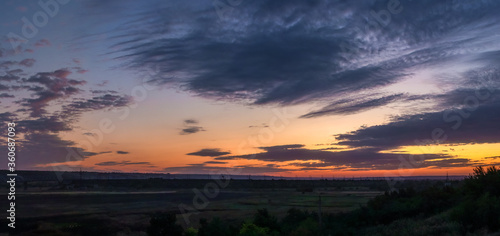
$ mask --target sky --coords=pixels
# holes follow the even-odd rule
[[[467,175],[477,165],[498,165],[500,161],[500,18],[498,1],[422,1],[400,0],[363,1],[292,0],[284,1],[212,0],[188,1],[174,0],[122,1],[74,0],[8,0],[1,3],[0,54],[0,126],[6,139],[8,122],[16,122],[16,168],[22,170],[86,171],[200,174],[221,174],[333,177],[444,175]],[[7,158],[1,158],[0,168],[7,169]],[[0,148],[7,153],[7,141]]]

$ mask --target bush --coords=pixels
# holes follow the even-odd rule
[[[264,208],[265,209],[258,209],[257,212],[254,217],[253,224],[260,227],[264,228],[268,228],[270,231],[274,231],[278,232],[280,231],[280,227],[278,221],[276,217],[269,214],[268,210]]]
[[[500,170],[494,166],[492,166],[485,170],[482,166],[474,168],[474,174],[465,179],[464,188],[464,193],[468,195],[472,195],[477,197],[487,192],[494,196],[500,197]]]
[[[185,236],[197,236],[198,234],[198,230],[197,230],[192,227],[190,227],[186,229],[184,233]]]
[[[238,234],[231,231],[228,225],[219,218],[215,217],[209,222],[208,223],[206,219],[200,219],[200,225],[201,225],[198,231],[198,235],[201,236],[230,236]]]
[[[485,228],[491,231],[496,231],[500,230],[500,170],[493,165],[485,170],[482,166],[478,167],[474,168],[474,173],[465,180],[463,191],[464,196],[462,201],[451,213],[451,218],[462,225],[462,233],[473,232]]]
[[[267,236],[269,231],[269,228],[260,227],[252,223],[244,223],[239,233],[239,236]]]
[[[147,230],[148,236],[183,236],[183,229],[180,225],[176,224],[176,213],[156,213],[151,217],[150,221],[150,225]]]
[[[465,200],[451,212],[451,219],[461,224],[463,233],[476,231],[485,227],[494,232],[500,230],[500,200],[498,197],[492,196],[488,193],[484,193],[479,199],[469,197]]]
[[[301,222],[297,228],[292,231],[289,235],[292,236],[315,236],[319,235],[319,226],[317,221],[312,218],[309,217]]]

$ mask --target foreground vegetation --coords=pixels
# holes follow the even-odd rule
[[[500,231],[500,170],[493,166],[486,169],[479,167],[475,168],[473,175],[469,176],[459,188],[433,186],[418,191],[411,187],[403,188],[398,191],[388,192],[369,201],[367,205],[347,213],[324,213],[320,215],[316,212],[305,211],[293,208],[289,210],[284,218],[280,219],[270,214],[267,209],[258,209],[252,219],[237,224],[226,222],[218,218],[214,218],[209,221],[205,219],[200,219],[200,227],[183,229],[177,222],[175,213],[158,213],[152,216],[148,230],[148,235],[153,236],[169,235],[180,236],[184,235],[189,236],[258,236],[299,235],[303,236],[328,235],[482,235]]]

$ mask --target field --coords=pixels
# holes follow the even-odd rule
[[[108,185],[100,183],[102,187],[95,189],[71,189],[38,188],[30,186],[27,190],[19,189],[16,195],[16,225],[20,235],[30,235],[22,232],[36,232],[42,230],[55,230],[66,231],[70,228],[84,227],[82,224],[104,225],[109,229],[124,235],[134,235],[145,231],[148,226],[151,215],[156,212],[174,212],[178,214],[177,220],[184,228],[191,227],[199,228],[199,220],[203,218],[210,219],[217,217],[229,222],[241,222],[252,218],[257,209],[266,208],[274,215],[278,217],[283,217],[288,209],[293,208],[317,212],[319,208],[319,196],[321,196],[321,211],[325,213],[346,212],[357,208],[365,204],[371,198],[384,193],[378,190],[371,190],[367,187],[351,188],[338,187],[334,188],[316,188],[312,191],[297,191],[297,188],[275,188],[276,184],[271,188],[238,188],[234,186],[245,186],[241,181],[219,191],[216,197],[208,198],[206,202],[197,198],[196,202],[203,203],[203,207],[197,207],[198,214],[181,214],[179,203],[194,209],[193,200],[196,195],[192,188],[170,188],[166,191],[159,190],[156,186],[149,186],[144,189],[139,189],[135,187],[124,187],[119,184],[113,183]],[[207,182],[199,180],[187,185],[195,187]],[[2,205],[8,204],[2,200]]]
[[[178,232],[171,235],[222,235],[226,236],[243,235],[241,230],[266,231],[263,235],[445,235],[480,235],[484,232],[498,232],[498,226],[496,209],[500,209],[497,199],[498,191],[488,178],[480,177],[466,180],[451,180],[425,179],[390,182],[380,179],[322,179],[310,180],[278,179],[192,179],[167,178],[123,179],[86,179],[78,178],[61,181],[20,181],[16,191],[16,232],[8,232],[12,235],[142,235],[166,235],[158,232]],[[422,227],[418,233],[405,233],[407,228]],[[0,204],[7,206],[7,199],[0,199]],[[492,169],[490,176],[496,176],[496,170]],[[398,191],[389,191],[389,186],[393,186]],[[2,224],[7,224],[7,219],[0,219]],[[1,233],[8,233],[3,227]],[[2,194],[7,194],[6,188]]]

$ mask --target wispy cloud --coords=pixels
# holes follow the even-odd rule
[[[184,123],[188,125],[197,124],[198,124],[198,121],[193,119],[188,119],[184,120]]]
[[[208,161],[204,162],[204,164],[226,164],[229,162],[217,161]]]
[[[29,107],[32,117],[39,117],[45,114],[45,107],[47,107],[49,102],[63,98],[67,98],[80,92],[81,90],[75,86],[85,85],[86,81],[70,79],[68,77],[71,73],[71,71],[63,69],[50,72],[41,72],[22,81],[30,84],[34,84],[36,85],[28,89],[35,92],[36,98],[25,98],[20,101],[23,106]]]
[[[301,116],[301,118],[309,118],[328,115],[346,115],[368,110],[382,106],[386,105],[395,101],[404,99],[405,97],[402,93],[393,95],[381,97],[362,99],[344,99],[340,101],[335,102],[316,111],[311,112]]]
[[[134,162],[126,160],[124,161],[118,161],[120,162],[114,161],[109,161],[97,163],[94,165],[103,166],[119,166],[136,165],[142,165],[155,166],[149,162]]]
[[[39,72],[29,75],[21,69],[14,69],[10,68],[4,75],[0,76],[0,82],[10,83],[6,85],[0,84],[0,91],[4,88],[10,92],[0,94],[0,99],[15,99],[14,103],[18,105],[15,113],[10,112],[0,113],[0,119],[2,123],[15,121],[17,125],[16,131],[24,135],[20,140],[23,144],[19,149],[19,154],[27,157],[18,161],[19,166],[26,168],[41,168],[46,164],[81,161],[89,157],[104,153],[91,152],[77,146],[75,142],[61,138],[59,133],[74,131],[74,124],[79,121],[81,113],[124,106],[131,104],[130,97],[118,94],[114,91],[89,98],[84,98],[88,93],[85,87],[86,81],[71,78],[72,71],[68,69],[61,69],[49,72]],[[27,59],[13,64],[31,67],[35,60]],[[94,134],[88,132],[83,134],[90,136]],[[54,105],[57,101],[58,107]]]
[[[201,127],[197,126],[190,126],[192,127],[183,128],[181,132],[180,133],[181,135],[185,135],[197,133],[202,131],[206,131]]]
[[[130,24],[140,24],[161,37],[154,39],[143,37],[131,37],[133,30],[125,32],[126,37],[116,44],[123,48],[119,55],[132,61],[129,67],[136,69],[159,68],[167,76],[154,79],[158,85],[172,84],[203,97],[233,101],[249,101],[256,105],[273,103],[283,105],[311,102],[319,102],[328,104],[319,110],[302,116],[307,118],[325,115],[355,113],[401,101],[407,95],[396,94],[363,98],[354,96],[360,93],[379,91],[421,71],[425,67],[445,66],[449,63],[463,63],[467,60],[474,60],[478,66],[494,65],[498,58],[499,36],[488,33],[499,31],[497,10],[500,3],[492,2],[482,2],[474,5],[464,2],[449,3],[432,1],[401,2],[405,13],[392,15],[389,26],[376,28],[368,27],[371,23],[377,23],[370,13],[387,7],[380,2],[362,2],[355,4],[339,1],[318,0],[313,2],[291,1],[276,3],[265,1],[252,1],[228,14],[225,20],[220,20],[208,4],[183,5],[183,15],[174,21],[171,16],[173,10],[166,5],[158,15],[152,10],[151,15],[156,21],[136,21]],[[357,100],[337,102],[346,97]]]
[[[187,135],[197,133],[206,130],[202,127],[197,125],[199,122],[197,120],[193,119],[188,119],[184,120],[184,125],[185,127],[181,129],[180,135]]]

